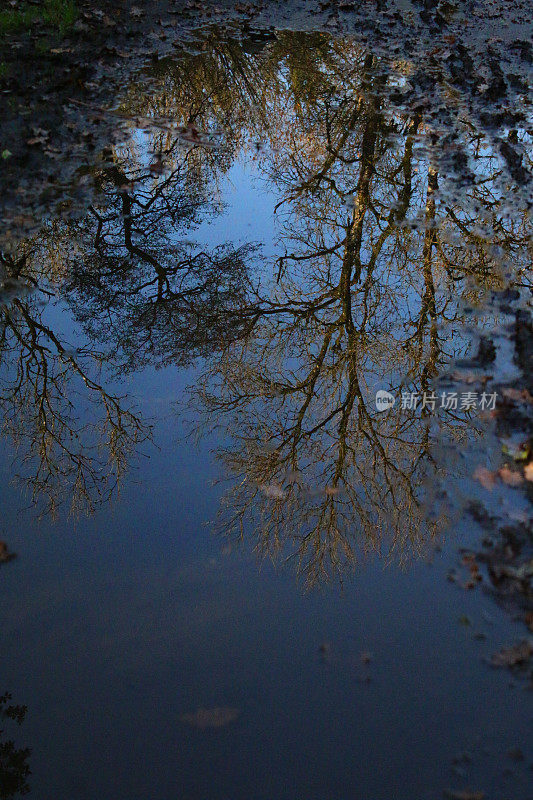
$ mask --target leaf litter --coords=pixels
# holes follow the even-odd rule
[[[240,715],[240,710],[234,707],[230,707],[222,706],[223,707],[205,708],[200,708],[195,712],[182,714],[180,718],[182,722],[200,730],[212,728],[216,729],[225,727],[236,721]]]

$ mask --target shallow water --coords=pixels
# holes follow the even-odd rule
[[[2,536],[19,558],[2,567],[3,684],[28,710],[16,741],[31,747],[31,791],[38,798],[387,798],[440,797],[446,789],[485,791],[487,797],[530,798],[532,708],[526,687],[483,661],[521,632],[482,592],[466,593],[445,579],[458,553],[483,535],[463,507],[483,490],[470,479],[476,465],[496,461],[500,447],[492,431],[485,367],[468,363],[489,331],[499,354],[487,370],[504,381],[515,377],[506,332],[513,315],[493,302],[509,287],[527,288],[528,228],[526,189],[513,185],[487,133],[459,115],[450,122],[445,106],[419,109],[403,92],[414,67],[404,60],[381,61],[351,40],[284,32],[251,46],[211,33],[196,48],[134,77],[114,111],[123,136],[77,178],[95,196],[89,209],[46,220],[38,234],[6,252],[2,344],[5,439],[1,462]],[[396,403],[383,413],[376,408],[375,393],[391,391]],[[458,407],[442,407],[442,395],[454,392]],[[519,746],[526,758],[514,764],[507,752]],[[473,408],[460,408],[468,392],[477,393]],[[415,409],[402,407],[406,394],[419,399]],[[527,136],[518,130],[511,139],[527,147]]]

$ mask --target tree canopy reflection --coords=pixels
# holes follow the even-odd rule
[[[132,409],[126,399],[107,387],[97,375],[104,355],[90,345],[73,347],[56,327],[45,319],[42,296],[53,297],[55,280],[48,270],[37,270],[31,262],[43,254],[36,242],[24,246],[16,256],[4,255],[1,262],[4,273],[0,311],[0,356],[3,372],[0,406],[3,413],[3,430],[14,442],[21,465],[20,475],[34,501],[46,512],[54,514],[65,501],[75,510],[91,510],[96,502],[109,499],[121,478],[133,450],[150,436],[149,428]],[[91,415],[83,405],[88,402],[96,413]],[[54,260],[49,264],[53,272]]]
[[[401,557],[418,550],[443,520],[427,523],[427,504],[436,490],[443,465],[436,462],[432,447],[441,427],[454,439],[477,433],[474,421],[448,411],[433,420],[428,413],[410,414],[399,406],[385,415],[379,414],[373,404],[375,388],[386,387],[398,397],[403,387],[429,392],[437,375],[459,349],[449,332],[463,320],[456,284],[472,302],[475,294],[502,286],[504,258],[527,259],[525,217],[507,219],[496,184],[502,168],[491,154],[480,154],[478,137],[465,125],[465,148],[479,148],[471,170],[479,176],[465,192],[461,207],[439,189],[438,159],[433,157],[437,139],[418,111],[401,113],[387,102],[387,67],[352,45],[313,50],[314,70],[302,89],[294,63],[298,51],[310,56],[297,35],[290,56],[284,55],[276,93],[262,87],[276,125],[255,132],[265,143],[260,156],[261,172],[281,196],[275,210],[280,215],[279,254],[273,266],[275,282],[256,291],[247,313],[254,324],[250,333],[225,349],[194,394],[212,418],[221,418],[232,442],[217,453],[236,482],[227,498],[226,529],[241,537],[252,536],[261,555],[291,554],[309,584],[351,565],[362,550],[385,548]],[[270,53],[290,43],[289,36]]]
[[[90,174],[99,194],[83,221],[53,224],[38,243],[28,243],[23,253],[3,260],[6,270],[42,285],[35,256],[47,244],[60,265],[57,283],[86,334],[88,358],[97,358],[117,376],[149,365],[184,365],[202,356],[201,375],[193,391],[193,405],[210,430],[217,423],[227,433],[218,455],[234,485],[226,499],[224,526],[230,534],[252,539],[261,555],[289,554],[310,584],[350,567],[368,549],[404,556],[418,551],[445,521],[446,502],[430,522],[426,511],[445,471],[434,447],[442,433],[457,441],[476,434],[475,420],[447,409],[438,414],[394,408],[381,415],[374,406],[375,389],[433,392],[438,377],[469,344],[452,332],[465,328],[465,305],[479,305],[487,293],[504,285],[507,273],[525,276],[529,233],[526,213],[517,209],[511,216],[502,189],[504,167],[468,118],[459,132],[467,179],[460,198],[449,190],[440,148],[443,135],[420,104],[407,109],[394,101],[396,87],[409,73],[409,63],[385,63],[352,42],[288,32],[253,46],[212,36],[196,52],[154,67],[149,98],[134,85],[123,100],[123,113],[169,123],[119,146]],[[46,354],[79,378],[104,407],[111,431],[118,417],[126,430],[117,438],[133,451],[145,436],[144,422],[133,416],[56,343],[52,329],[36,326],[25,299],[6,307],[4,349],[39,366],[19,369],[20,385],[3,403],[30,409],[41,427],[43,373],[42,338],[46,338]],[[263,182],[276,197],[276,254],[267,258],[257,243],[220,242],[208,248],[193,240],[196,228],[223,212],[220,190],[231,165],[239,160],[253,160]],[[72,435],[72,425],[54,428],[58,440]],[[34,482],[36,494],[49,486],[42,472]]]

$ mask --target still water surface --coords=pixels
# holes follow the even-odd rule
[[[498,448],[483,409],[439,408],[441,392],[484,391],[483,373],[454,363],[474,356],[487,327],[504,350],[505,314],[494,331],[490,297],[526,279],[528,223],[518,186],[510,197],[504,162],[473,122],[411,101],[408,62],[379,60],[351,41],[286,32],[251,48],[211,33],[196,49],[135,77],[115,111],[124,133],[78,180],[96,193],[86,214],[49,220],[38,234],[5,256],[2,268],[14,287],[2,308],[4,442],[1,461],[2,536],[19,558],[2,567],[2,683],[28,710],[16,742],[31,747],[31,795],[44,800],[212,798],[434,798],[447,789],[485,791],[488,798],[530,799],[532,713],[527,691],[482,661],[520,631],[485,595],[465,592],[445,579],[459,548],[476,542],[483,534],[462,508],[476,488],[469,479],[480,453],[489,464]],[[437,396],[436,408],[402,409],[401,395]],[[381,414],[373,401],[378,388],[392,392],[397,403]],[[512,380],[514,367],[504,357],[499,378]],[[506,753],[518,746],[526,760],[514,765]]]

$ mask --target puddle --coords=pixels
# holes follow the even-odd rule
[[[237,36],[209,28],[182,49],[131,74],[110,111],[114,135],[58,189],[46,214],[42,194],[20,215],[7,215],[1,257],[2,460],[3,537],[19,559],[3,567],[6,680],[15,699],[29,704],[23,731],[31,746],[32,790],[37,796],[190,797],[442,797],[529,797],[531,713],[523,680],[488,667],[491,655],[517,639],[523,629],[481,592],[463,592],[447,580],[460,548],[474,548],[483,535],[483,520],[467,512],[478,501],[489,513],[529,520],[527,496],[501,477],[503,392],[523,379],[513,334],[517,314],[530,310],[529,117],[508,108],[488,121],[480,111],[477,95],[491,93],[492,111],[500,113],[496,66],[489,58],[483,85],[460,97],[461,79],[474,80],[469,54],[448,41],[423,66],[401,52],[373,51],[355,38],[282,30]],[[522,428],[515,450],[530,434]]]

